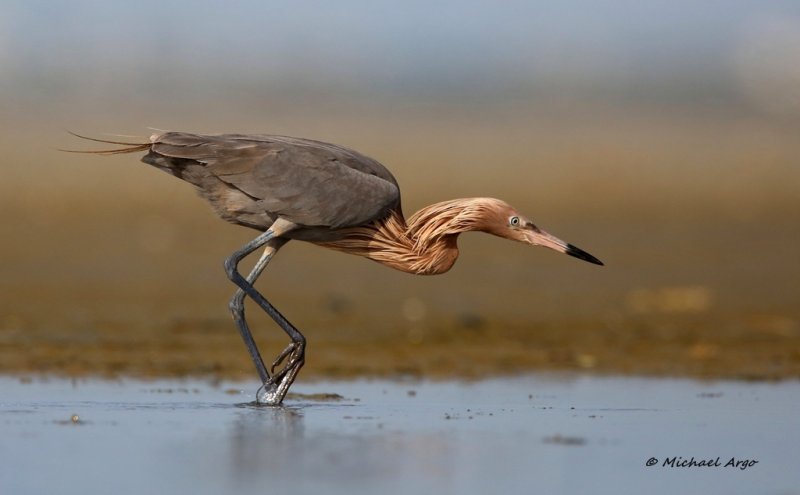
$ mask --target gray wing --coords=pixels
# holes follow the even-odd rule
[[[200,188],[209,187],[209,179],[213,177],[253,199],[265,212],[283,217],[299,225],[338,228],[361,225],[383,216],[400,205],[399,187],[391,173],[378,162],[357,152],[335,145],[311,140],[281,136],[232,134],[211,136],[174,132],[168,132],[154,138],[150,152],[143,160],[181,177],[181,169],[194,168],[193,177],[183,177]]]

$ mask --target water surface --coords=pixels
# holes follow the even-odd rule
[[[486,493],[795,493],[800,480],[794,465],[800,451],[796,415],[800,386],[796,381],[777,384],[544,375],[473,382],[415,382],[373,381],[300,383],[295,396],[279,409],[252,406],[256,383],[213,384],[197,381],[79,381],[0,378],[0,477],[9,493],[246,493],[296,489],[300,493]],[[663,466],[669,458],[719,459],[720,467],[691,467]],[[746,469],[724,466],[729,460],[752,461]],[[658,459],[653,467],[645,466],[650,458]]]

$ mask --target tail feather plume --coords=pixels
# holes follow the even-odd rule
[[[101,139],[81,135],[70,131],[66,131],[70,134],[79,138],[90,141],[109,144],[123,145],[127,147],[102,150],[83,150],[59,149],[59,151],[74,153],[90,154],[109,155],[131,153],[149,150],[153,142],[139,143]]]

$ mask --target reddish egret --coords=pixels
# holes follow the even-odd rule
[[[543,246],[597,265],[603,265],[598,259],[542,230],[504,201],[491,198],[469,198],[446,201],[425,207],[406,220],[402,212],[399,187],[393,175],[377,161],[347,148],[314,140],[272,135],[202,135],[179,132],[166,132],[153,135],[148,143],[134,143],[77,137],[126,147],[88,152],[102,155],[148,151],[142,161],[193,184],[223,220],[258,230],[260,234],[225,260],[225,272],[238,289],[230,301],[230,311],[262,381],[257,397],[259,404],[280,405],[304,363],[306,338],[252,286],[276,252],[290,240],[300,240],[348,253],[359,255],[408,273],[426,275],[442,274],[452,267],[458,255],[457,238],[463,232],[480,231],[532,245]],[[244,297],[249,295],[286,333],[292,341],[276,358],[267,370],[244,316]],[[262,247],[263,253],[248,276],[244,278],[237,270],[239,261]]]

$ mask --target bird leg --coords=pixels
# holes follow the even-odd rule
[[[238,328],[255,364],[263,383],[269,382],[271,373],[273,382],[278,383],[288,370],[288,366],[276,373],[275,369],[298,347],[292,341],[275,359],[270,366],[268,374],[244,316],[244,301],[245,293],[243,289],[239,288],[230,301],[229,306]],[[253,285],[274,255],[288,240],[280,238],[272,238],[266,245],[264,252],[246,279],[249,284]]]
[[[245,293],[243,289],[239,288],[229,302],[229,308],[231,312],[238,329],[255,365],[263,384],[270,380],[270,378],[248,325],[245,318],[245,312],[244,303]],[[253,285],[273,256],[281,246],[287,242],[286,240],[273,238],[267,242],[265,249],[262,255],[246,279],[247,283]]]
[[[263,363],[247,326],[237,324],[263,382],[257,396],[257,402],[272,405],[280,404],[304,363],[305,337],[252,286],[269,259],[266,249],[252,273],[252,280],[246,280],[238,271],[238,263],[245,257],[271,240],[296,227],[293,223],[279,218],[267,231],[232,254],[225,262],[225,268],[228,276],[243,292],[257,303],[287,334],[292,339],[291,350],[282,352],[276,362],[280,363],[288,356],[288,361],[285,367],[274,376],[270,377]],[[244,323],[243,307],[233,304],[239,300],[235,294],[231,307],[235,319],[240,315]],[[285,241],[274,245],[276,251]]]

